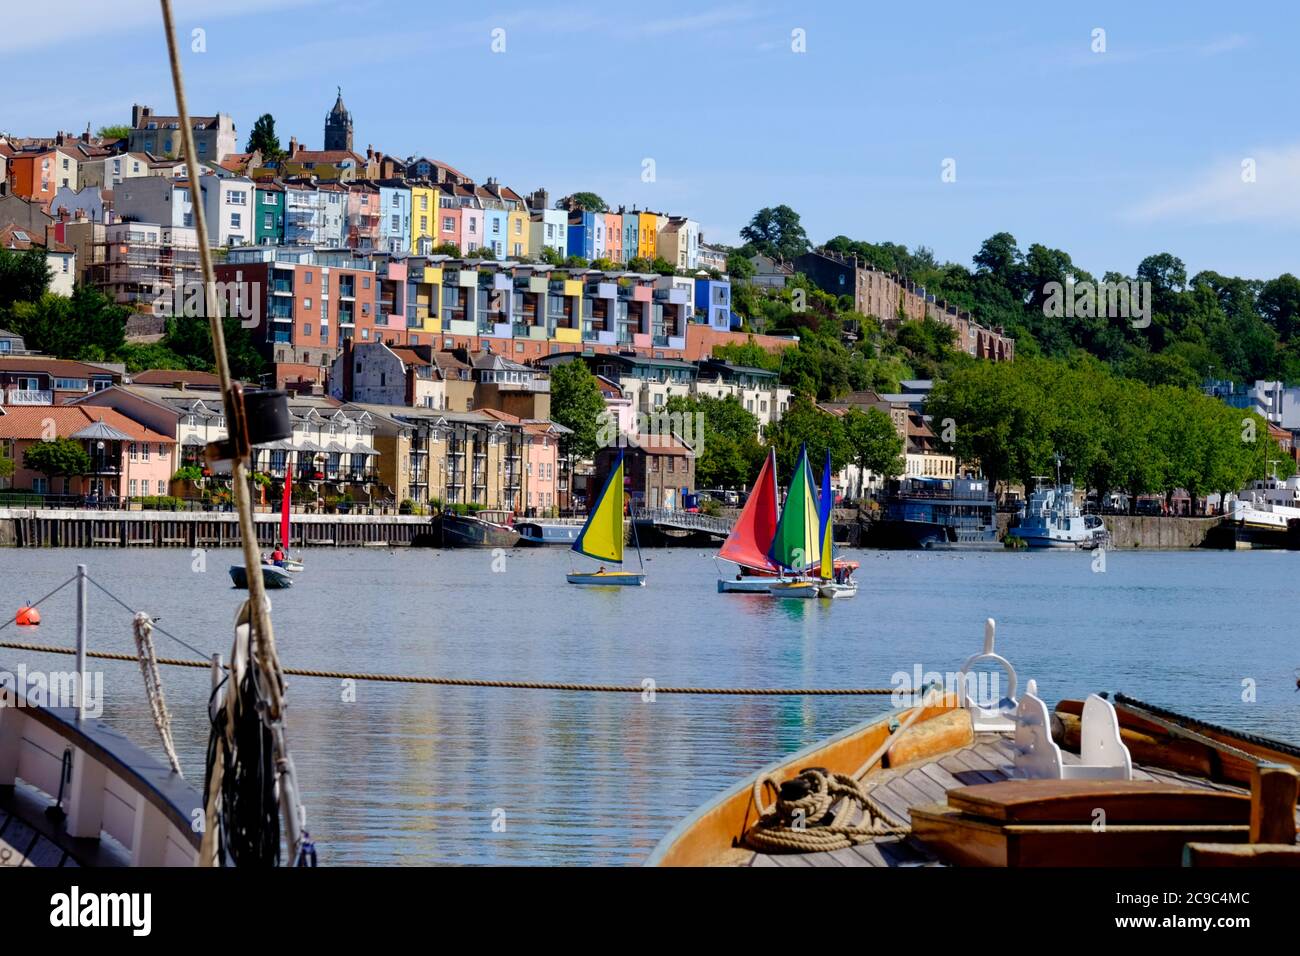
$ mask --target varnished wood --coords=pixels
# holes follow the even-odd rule
[[[1184,846],[1183,865],[1190,867],[1226,867],[1230,868],[1275,867],[1300,868],[1300,847],[1293,844],[1219,844],[1192,842]]]
[[[1251,785],[1250,840],[1251,844],[1294,844],[1296,839],[1296,813],[1298,782],[1300,778],[1293,767],[1277,764],[1263,764],[1254,768]]]
[[[1245,795],[1193,789],[1167,782],[1072,779],[1068,780],[1011,780],[952,790],[947,795],[947,805],[960,812],[985,820],[1005,823],[1030,822],[1073,824],[1092,824],[1095,819],[1103,819],[1106,825],[1136,823],[1218,823],[1247,824],[1251,815],[1251,802]]]

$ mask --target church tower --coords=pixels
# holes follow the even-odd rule
[[[353,147],[353,128],[352,117],[344,105],[341,94],[341,88],[339,88],[337,98],[333,108],[327,116],[324,129],[324,151],[343,150],[351,151]]]

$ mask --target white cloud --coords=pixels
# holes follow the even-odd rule
[[[1139,222],[1168,221],[1201,224],[1247,223],[1300,223],[1300,143],[1279,148],[1248,151],[1237,157],[1224,157],[1170,189],[1157,193],[1140,202],[1126,218]],[[1245,180],[1243,162],[1253,160],[1254,181]]]

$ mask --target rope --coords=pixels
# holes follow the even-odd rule
[[[76,580],[76,575],[61,584],[51,591],[33,603],[27,606],[33,608],[37,607],[42,603]],[[0,624],[0,631],[15,623],[17,617],[10,617]]]
[[[645,693],[648,689],[641,685],[631,685],[479,679],[355,672],[290,667],[282,669],[285,675],[315,678],[442,686],[604,693]],[[652,688],[655,694],[724,696],[876,696],[893,694],[896,688],[744,688],[667,686]],[[59,654],[75,654],[75,650],[56,646],[21,642],[0,642],[0,648]],[[212,662],[160,657],[156,661],[159,665],[195,668],[210,668]],[[138,657],[129,654],[88,650],[86,656],[103,660],[135,661]]]
[[[171,729],[171,721],[164,696],[156,651],[152,637],[152,622],[149,616],[143,612],[138,612],[134,618],[134,636],[137,649],[137,655],[153,719],[169,761],[174,772],[183,778],[183,774],[175,751]]]
[[[760,815],[758,822],[745,835],[746,842],[755,849],[788,852],[817,852],[843,849],[883,836],[904,836],[910,833],[910,827],[893,822],[860,782],[847,775],[808,767],[790,780],[779,784],[772,776],[764,775],[755,780],[753,791],[754,804]],[[778,794],[772,806],[764,808],[762,800],[764,791],[769,786]],[[862,821],[853,825],[848,822],[859,808],[862,813]]]

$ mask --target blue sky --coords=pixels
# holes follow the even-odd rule
[[[1132,271],[1144,255],[1168,250],[1198,269],[1262,278],[1300,269],[1300,129],[1295,122],[1300,12],[1285,3],[1015,3],[665,2],[640,4],[542,3],[456,4],[381,0],[175,0],[180,30],[204,29],[207,50],[184,57],[192,110],[233,114],[242,142],[257,115],[272,112],[283,143],[292,135],[316,149],[338,84],[355,117],[357,147],[437,157],[481,181],[493,175],[524,193],[543,185],[556,197],[577,189],[593,189],[614,205],[634,203],[698,219],[708,240],[732,242],[757,208],[784,202],[798,210],[816,243],[835,235],[929,245],[940,258],[968,263],[982,240],[996,231],[1066,249],[1084,269]],[[57,18],[39,4],[14,5],[0,47],[8,74],[42,81],[8,86],[0,98],[0,129],[28,136],[126,121],[133,101],[174,109],[155,0],[64,0]],[[955,160],[956,182],[941,181],[944,160]],[[794,30],[804,30],[806,53],[791,50]],[[655,182],[641,181],[646,158],[655,160]],[[504,30],[505,52],[492,52],[494,29]],[[1243,182],[1242,163],[1253,160],[1254,182]],[[1093,52],[1096,29],[1104,30],[1105,52]]]

